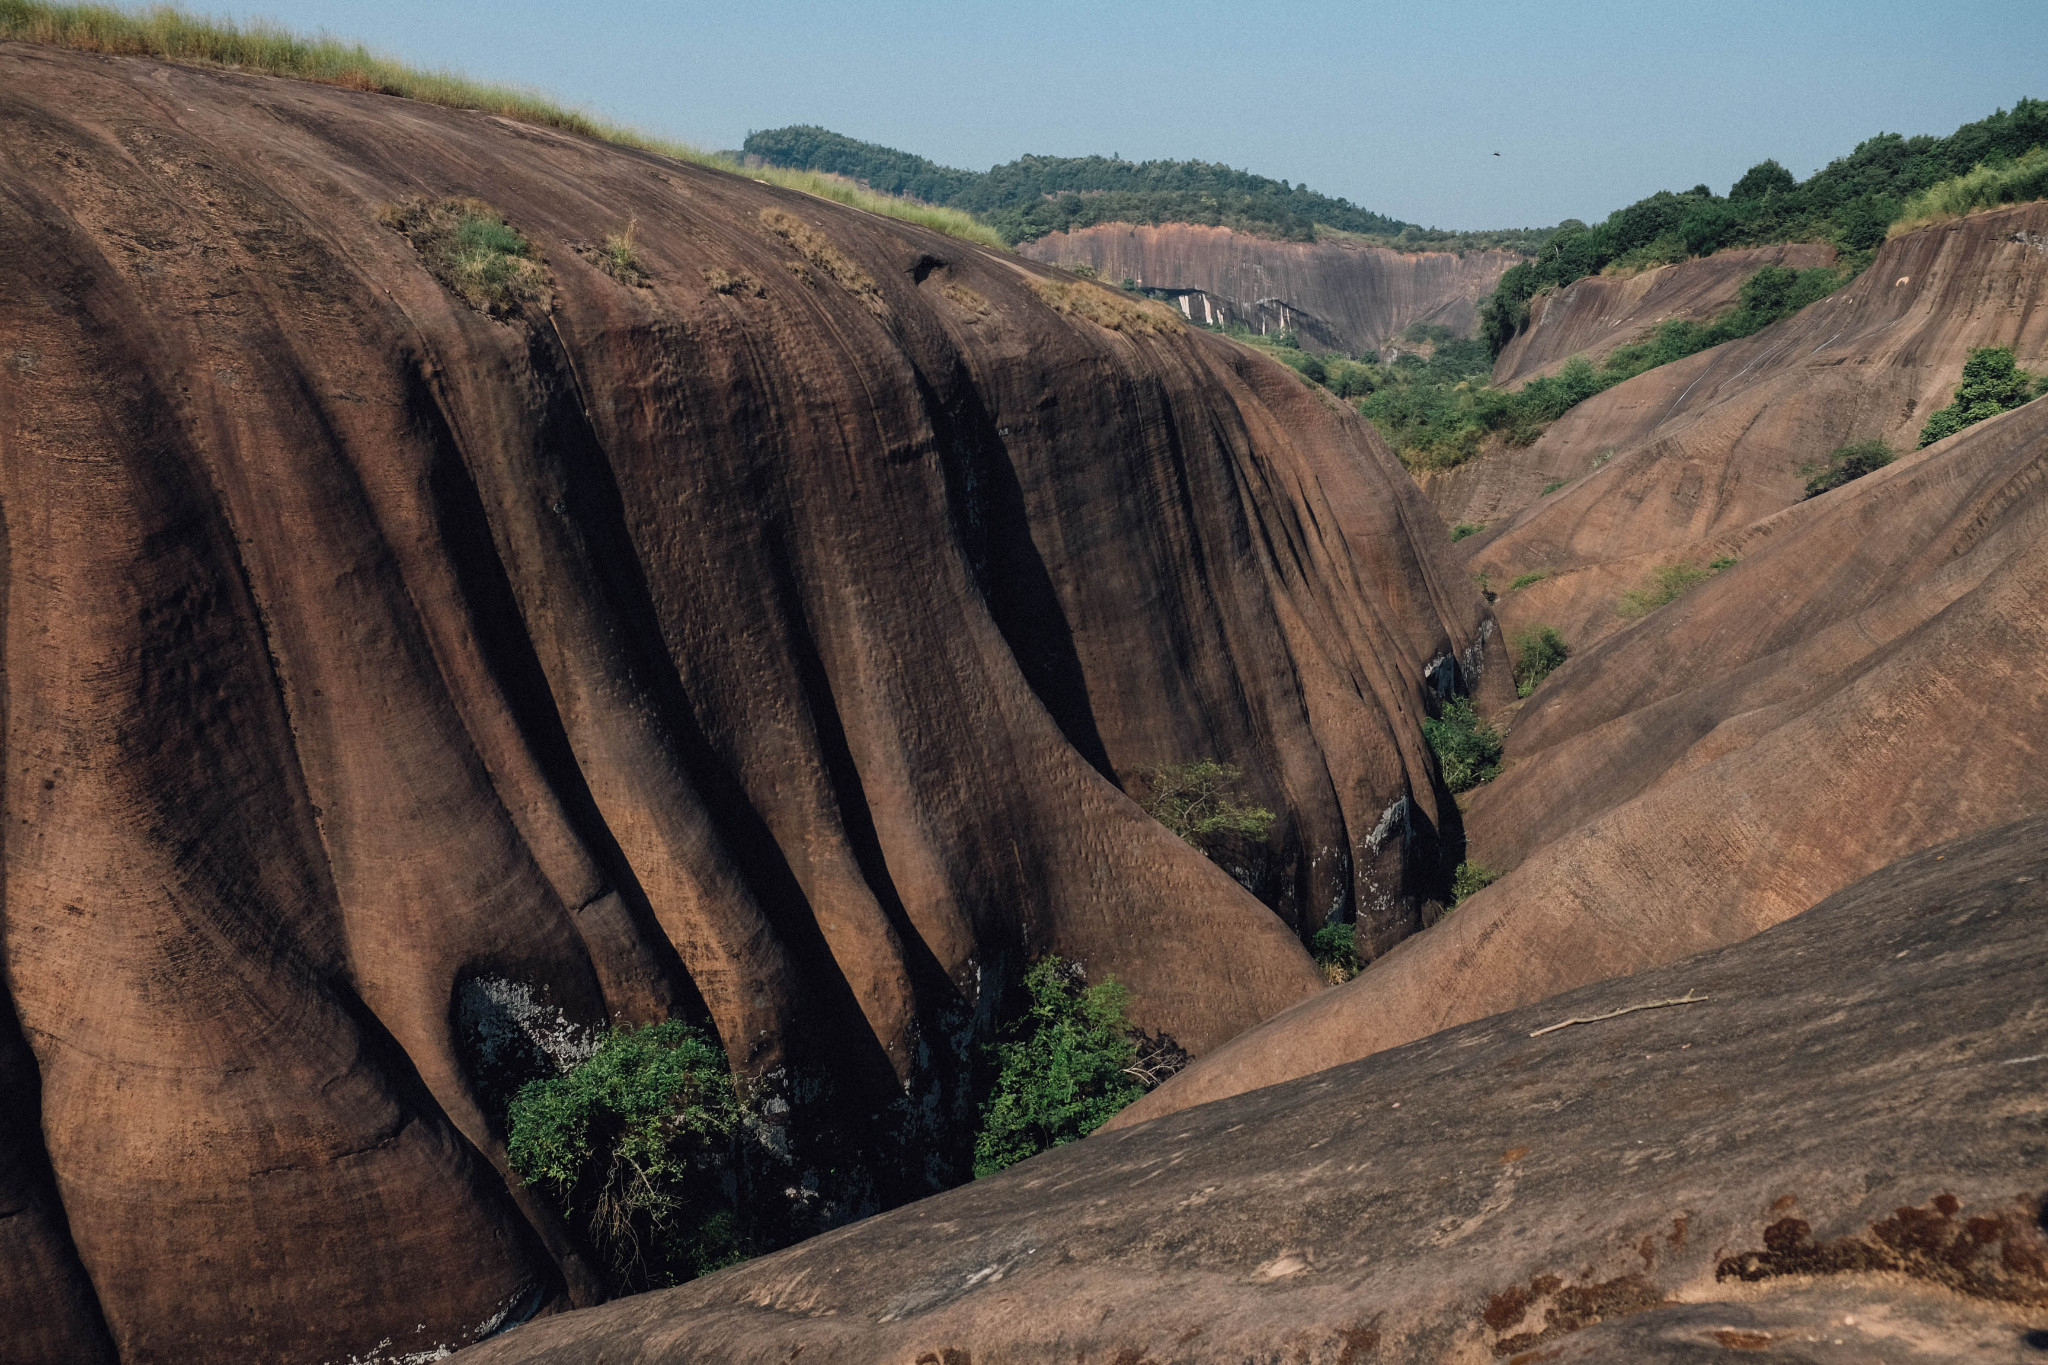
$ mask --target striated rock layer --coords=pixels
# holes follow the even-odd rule
[[[1754,940],[1467,1026],[1354,1064],[1051,1151],[1007,1172],[689,1285],[530,1325],[464,1354],[479,1365],[573,1362],[937,1362],[1296,1361],[1319,1365],[1480,1365],[1495,1361],[1694,1362],[1735,1358],[1874,1362],[2027,1361],[2048,1318],[2048,1243],[2042,1150],[2048,1044],[2048,822],[2038,818],[1899,863]]]
[[[1239,233],[1227,228],[1180,224],[1153,226],[1104,224],[1068,233],[1054,233],[1018,248],[1021,253],[1050,264],[1091,266],[1107,281],[1133,278],[1147,287],[1194,294],[1187,307],[1194,321],[1240,322],[1256,331],[1291,327],[1311,349],[1352,353],[1380,347],[1413,323],[1440,323],[1465,336],[1474,331],[1477,305],[1522,256],[1503,250],[1404,252],[1334,237],[1314,243],[1282,242]]]
[[[2032,355],[2048,340],[2048,256],[2024,240],[2048,209],[2034,204],[1895,240],[1856,286],[1757,336],[1686,361],[1703,391],[1723,368],[1747,372],[1747,385],[1724,381],[1688,423],[1674,414],[1659,434],[1519,521],[1480,554],[1496,583],[1536,562],[1544,536],[1565,561],[1579,546],[1665,544],[1631,560],[1639,574],[1676,558],[1692,535],[1694,564],[1725,555],[1736,563],[1632,624],[1584,585],[1608,573],[1609,594],[1633,581],[1601,563],[1502,597],[1504,623],[1557,622],[1578,650],[1513,717],[1505,773],[1465,798],[1470,859],[1507,875],[1355,980],[1235,1041],[1119,1117],[1124,1122],[1321,1069],[1461,1022],[1756,933],[1913,850],[2048,808],[2048,401],[2037,401],[1982,423],[1816,499],[1795,501],[1785,488],[1802,453],[1874,431],[1896,437],[1948,396],[1968,346],[2017,340]],[[1955,310],[1905,297],[1915,278]]]
[[[1130,985],[1137,1021],[1200,1052],[1317,989],[1299,933],[1354,913],[1372,950],[1416,929],[1458,832],[1418,733],[1425,691],[1460,669],[1499,692],[1498,641],[1428,505],[1357,416],[1245,349],[1026,262],[747,180],[481,115],[263,78],[0,44],[0,499],[5,521],[4,963],[11,1018],[0,1044],[0,1358],[290,1362],[416,1356],[610,1288],[575,1237],[509,1179],[479,1049],[491,1022],[567,1030],[681,1014],[708,1019],[823,1180],[823,1221],[893,1202],[954,1175],[969,1112],[965,1062],[1007,980],[1031,954],[1057,950]],[[378,215],[408,196],[483,198],[545,254],[548,293],[501,319],[464,305]],[[1122,786],[1147,766],[1209,756],[1236,762],[1278,819],[1267,843],[1230,851],[1234,878],[1143,816]],[[646,283],[620,282],[578,248],[630,226]]]

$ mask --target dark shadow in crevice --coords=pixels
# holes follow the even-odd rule
[[[948,386],[952,399],[943,399],[922,370],[915,370],[918,392],[934,433],[956,536],[965,553],[977,588],[1027,682],[1074,749],[1112,784],[1118,782],[1096,723],[1072,629],[1045,562],[1033,540],[1022,486],[998,429],[970,378],[957,372]]]

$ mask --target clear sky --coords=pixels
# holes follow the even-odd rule
[[[1802,177],[1877,131],[1943,133],[2025,96],[2048,97],[2048,0],[1762,0],[1338,3],[1334,0],[990,4],[900,0],[652,4],[610,0],[232,0],[224,12],[352,37],[412,62],[535,87],[620,121],[712,149],[737,147],[749,130],[809,122],[976,170],[1029,153],[1208,159],[1291,180],[1404,219],[1447,228],[1548,225],[1568,216],[1593,220],[1649,192],[1706,182],[1720,192],[1755,161],[1774,156]]]

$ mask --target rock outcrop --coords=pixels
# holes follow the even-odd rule
[[[553,1362],[929,1362],[1300,1361],[1323,1365],[1477,1365],[1498,1361],[1692,1362],[1733,1358],[1906,1362],[2030,1360],[2029,1332],[2048,1325],[2048,1242],[2041,1144],[2048,1049],[2048,821],[2037,818],[1903,861],[1751,941],[1470,1025],[1350,1065],[1051,1151],[1010,1171],[686,1286],[527,1326],[461,1356],[480,1365],[549,1365]]]
[[[1816,244],[1779,244],[1735,249],[1631,274],[1590,276],[1530,300],[1530,323],[1499,353],[1491,380],[1496,386],[1513,387],[1541,374],[1553,373],[1575,355],[1596,365],[1618,346],[1642,339],[1671,319],[1706,324],[1737,305],[1742,283],[1765,266],[1807,269],[1831,264],[1837,255],[1831,246]]]
[[[1514,525],[1478,555],[1497,583],[1530,565],[1588,563],[1501,599],[1504,624],[1558,623],[1579,650],[1515,714],[1504,774],[1465,798],[1470,859],[1507,875],[1346,985],[1235,1041],[1120,1117],[1121,1122],[1297,1076],[1608,976],[1635,971],[1760,931],[1909,852],[2048,807],[2048,408],[2040,400],[1994,418],[1818,498],[1797,501],[1797,461],[1852,436],[1907,436],[1949,393],[1968,346],[2017,341],[2030,356],[2048,349],[2048,255],[2013,237],[2048,219],[2048,205],[1970,218],[1893,242],[1856,286],[1757,336],[1682,363],[1706,405],[1676,408],[1654,436]],[[1614,615],[1614,596],[1655,565],[1686,557],[1737,562],[1633,624]],[[1616,421],[1632,386],[1665,395],[1680,381],[1656,371],[1609,392]],[[1593,546],[1643,548],[1608,563]],[[1924,278],[1935,302],[1906,296]]]
[[[1070,233],[1056,233],[1019,247],[1020,253],[1055,265],[1088,265],[1108,282],[1132,278],[1148,288],[1189,295],[1182,307],[1195,322],[1239,322],[1258,332],[1291,327],[1311,349],[1355,353],[1381,347],[1413,323],[1440,323],[1465,336],[1473,333],[1477,305],[1521,256],[1505,250],[1407,252],[1346,240],[1340,234],[1316,243],[1283,242],[1208,226],[1105,224]]]
[[[648,154],[468,112],[240,74],[0,43],[0,504],[5,506],[5,979],[12,1003],[0,1061],[0,1357],[263,1362],[418,1357],[610,1288],[574,1235],[508,1177],[499,1120],[479,1083],[482,1024],[573,1030],[679,1015],[707,1019],[821,1173],[827,1221],[932,1189],[962,1152],[968,1057],[1010,972],[1052,950],[1129,985],[1138,1022],[1202,1052],[1319,987],[1298,934],[1337,914],[1385,949],[1418,926],[1457,830],[1418,731],[1426,689],[1452,667],[1498,691],[1500,647],[1431,510],[1363,421],[1282,368],[1148,305],[922,229]],[[492,317],[463,302],[379,215],[409,198],[485,201],[537,247],[547,266]],[[1144,816],[1123,787],[1149,766],[1211,756],[1240,763],[1275,832],[1218,867]],[[637,269],[608,274],[599,241],[632,225]]]

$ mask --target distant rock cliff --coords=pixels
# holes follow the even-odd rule
[[[1149,288],[1185,295],[1182,309],[1195,323],[1237,321],[1256,331],[1294,329],[1312,349],[1353,353],[1378,348],[1414,322],[1441,323],[1466,336],[1473,332],[1477,305],[1521,256],[1503,250],[1404,252],[1341,239],[1314,243],[1283,242],[1238,233],[1228,228],[1190,225],[1140,226],[1107,224],[1072,233],[1056,233],[1019,247],[1020,253],[1059,266],[1088,265],[1110,283],[1129,277]]]

